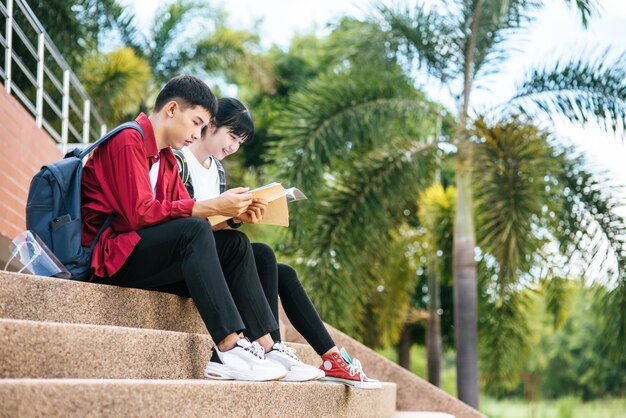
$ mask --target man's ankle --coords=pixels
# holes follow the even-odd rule
[[[222,352],[228,351],[232,349],[236,346],[237,342],[241,337],[236,333],[232,333],[227,336],[221,341],[217,344],[217,347],[221,353]]]

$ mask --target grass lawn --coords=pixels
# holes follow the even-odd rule
[[[530,403],[522,399],[495,399],[481,394],[480,403],[480,410],[490,418],[626,418],[626,397],[614,399],[601,399],[583,403],[580,399],[569,397],[553,400],[541,400],[535,403]],[[454,352],[444,353],[442,368],[442,389],[456,398],[456,377]],[[425,380],[427,377],[425,346],[412,345],[411,350],[411,371]],[[391,361],[397,362],[397,354],[394,348],[388,348],[377,351]]]

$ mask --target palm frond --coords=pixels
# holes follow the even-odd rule
[[[86,59],[81,72],[81,79],[91,97],[97,97],[99,109],[105,117],[105,121],[110,127],[122,122],[130,115],[136,114],[147,93],[150,77],[150,67],[145,59],[137,56],[131,48],[122,48],[107,54],[96,54]]]
[[[562,115],[574,122],[585,123],[594,120],[607,131],[623,135],[626,121],[626,53],[611,62],[607,60],[607,54],[605,53],[590,63],[581,59],[570,61],[559,61],[551,67],[533,69],[527,79],[518,86],[516,94],[509,103],[525,113],[542,113],[552,118],[557,115]]]
[[[612,336],[606,339],[606,347],[616,358],[624,358],[623,346],[626,342],[626,318],[623,313],[626,312],[626,220],[618,214],[618,210],[624,206],[622,202],[614,197],[619,190],[613,190],[588,172],[582,168],[583,164],[581,158],[572,157],[572,150],[564,150],[557,158],[563,166],[559,180],[562,184],[564,192],[563,211],[557,219],[556,233],[560,240],[560,251],[567,256],[577,255],[586,266],[595,266],[595,273],[589,278],[610,289],[599,301],[599,312],[607,336]]]
[[[223,74],[227,80],[235,82],[242,80],[251,81],[265,92],[273,92],[275,80],[270,61],[256,54],[260,40],[258,35],[247,31],[232,29],[218,24],[213,32],[197,42],[193,55],[195,59],[192,65],[199,67],[207,74]]]
[[[437,275],[441,283],[450,284],[452,281],[452,265],[454,222],[456,199],[456,188],[452,186],[445,189],[439,184],[435,184],[424,191],[420,195],[418,203],[420,221],[426,232],[428,245],[432,247],[432,253],[437,257],[435,263]]]
[[[152,29],[149,58],[157,83],[164,82],[174,75],[192,59],[195,43],[190,40],[192,29],[206,31],[211,22],[209,18],[215,15],[219,15],[220,11],[209,10],[205,5],[194,0],[176,0],[171,3],[167,3],[158,9]]]
[[[140,57],[146,57],[148,45],[148,40],[140,31],[136,21],[136,16],[128,9],[123,9],[114,23],[124,44],[129,47],[132,48],[136,55]]]
[[[481,314],[479,320],[479,350],[481,377],[488,393],[499,395],[511,390],[517,385],[520,373],[522,372],[526,356],[529,350],[529,338],[530,334],[529,317],[528,313],[532,305],[532,299],[528,292],[507,292],[503,297],[492,300],[483,300],[480,306]]]
[[[547,277],[543,282],[541,288],[546,304],[546,311],[553,316],[553,329],[558,330],[564,323],[568,316],[569,312],[568,307],[576,289],[572,285],[572,281],[559,277]]]
[[[489,127],[480,117],[475,124],[475,135],[480,139],[475,149],[475,163],[477,174],[474,179],[475,209],[477,224],[477,242],[481,249],[493,256],[497,262],[500,291],[504,294],[508,287],[516,284],[521,272],[527,272],[533,260],[529,256],[537,252],[544,243],[537,235],[534,230],[544,212],[544,206],[549,199],[549,192],[554,186],[550,184],[550,176],[559,167],[553,161],[551,148],[547,143],[547,136],[534,126],[528,125],[515,118]]]
[[[382,150],[374,151],[357,162],[353,169],[337,180],[334,186],[325,189],[326,198],[310,209],[315,212],[314,234],[310,234],[303,243],[303,253],[308,255],[313,265],[307,275],[306,282],[312,297],[321,313],[328,321],[340,327],[348,326],[361,316],[365,304],[363,288],[374,286],[368,273],[368,266],[379,257],[383,248],[388,248],[391,241],[390,233],[405,217],[402,210],[415,199],[415,194],[430,181],[431,168],[434,161],[435,146],[413,141],[401,140],[390,143]],[[339,299],[332,299],[327,295],[337,295]]]
[[[366,315],[362,320],[363,330],[362,340],[370,347],[386,347],[397,344],[402,330],[408,318],[411,307],[411,300],[419,278],[411,264],[412,250],[415,237],[407,231],[400,231],[400,233],[392,233],[389,245],[380,251],[380,256],[369,264],[369,271],[371,278],[367,281],[373,284],[369,289],[362,289],[369,292],[366,299],[368,307]]]
[[[412,7],[407,4],[395,7],[378,4],[376,7],[383,24],[387,27],[392,39],[396,41],[396,53],[411,61],[415,60],[419,68],[423,68],[430,74],[443,82],[453,79],[462,72],[464,57],[463,45],[465,37],[462,26],[455,15],[441,13],[434,8],[429,10],[422,4],[418,4]]]
[[[539,0],[482,0],[475,33],[471,33],[475,38],[475,43],[472,78],[476,78],[480,75],[496,73],[501,67],[500,63],[509,57],[511,50],[511,46],[505,44],[511,37],[533,20],[536,11],[543,5],[543,1]],[[477,11],[475,6],[478,2],[474,1],[470,3],[474,7],[467,7],[464,14],[465,20],[465,27],[471,27]],[[469,36],[464,45],[467,52]]]
[[[581,21],[585,29],[588,25],[589,18],[600,11],[601,7],[601,4],[599,0],[564,0],[567,5],[570,6],[576,7],[580,13],[581,17]]]
[[[293,96],[286,111],[282,112],[271,134],[281,138],[272,144],[269,155],[277,170],[276,177],[287,184],[295,184],[308,194],[320,189],[331,160],[352,160],[372,148],[373,144],[385,141],[391,132],[415,130],[415,126],[422,126],[433,121],[431,115],[435,109],[419,96],[398,69],[373,66],[360,68],[350,68],[338,74],[332,73],[324,75],[305,86],[302,91]]]

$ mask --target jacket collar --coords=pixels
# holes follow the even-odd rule
[[[154,157],[158,156],[159,152],[156,142],[154,131],[152,124],[150,120],[146,114],[143,112],[139,114],[135,120],[141,127],[144,133],[144,149],[146,157]]]

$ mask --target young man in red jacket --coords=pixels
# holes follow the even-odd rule
[[[226,211],[234,216],[243,214],[252,201],[247,188],[234,188],[222,198],[200,201],[190,198],[178,175],[177,164],[171,148],[179,149],[198,139],[217,111],[217,100],[207,85],[195,77],[179,76],[169,81],[157,97],[153,112],[148,116],[142,113],[135,119],[144,132],[144,138],[135,130],[127,128],[96,149],[83,169],[82,190],[83,245],[90,246],[106,219],[113,214],[111,226],[102,233],[94,249],[92,263],[94,281],[128,287],[162,290],[172,287],[186,287],[217,347],[211,360],[212,370],[219,370],[219,378],[245,380],[271,380],[283,377],[287,372],[282,366],[264,357],[263,347],[239,336],[245,328],[254,340],[264,337],[279,327],[265,299],[259,281],[250,244],[244,235],[235,231],[215,237],[206,217]]]

